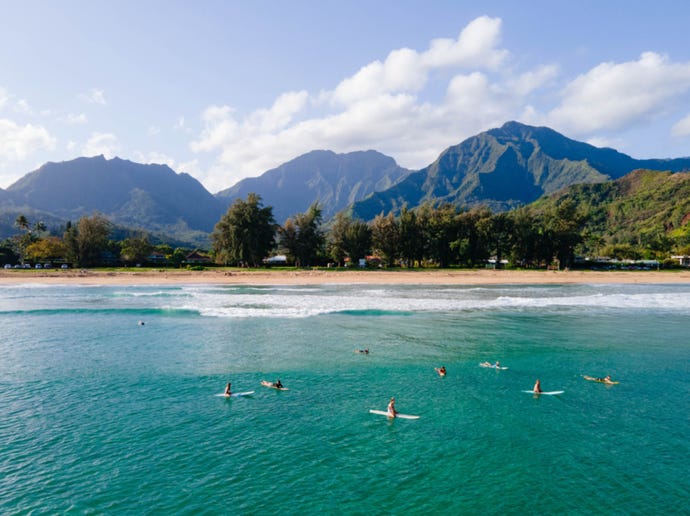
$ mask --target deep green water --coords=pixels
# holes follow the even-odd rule
[[[311,287],[26,287],[0,288],[0,514],[585,514],[688,514],[690,499],[690,285],[614,285],[494,287],[367,287],[362,285]],[[420,420],[392,420],[368,413],[371,408],[383,409],[392,395],[400,412],[421,415]],[[229,380],[236,391],[256,390],[252,397],[228,399],[215,397]],[[545,390],[565,390],[563,395],[537,397],[520,391],[531,388],[539,377]],[[581,375],[611,376],[621,383],[612,387],[585,381]],[[262,387],[259,381],[280,379],[290,391],[280,392]],[[477,366],[482,360],[499,361],[510,368],[502,372]],[[445,364],[448,376],[439,379],[433,368]],[[369,356],[352,352],[367,347]]]

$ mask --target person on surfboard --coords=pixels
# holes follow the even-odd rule
[[[541,393],[542,391],[539,378],[537,379],[533,389],[534,394],[535,393]]]
[[[283,384],[281,382],[279,378],[273,385],[274,385],[274,387],[279,389],[283,388]]]
[[[230,396],[231,394],[231,382],[228,382],[226,386],[224,394],[227,396]]]
[[[445,366],[441,366],[440,368],[436,368],[436,370],[440,377],[441,376],[445,376],[446,374],[446,370]]]
[[[395,399],[393,396],[388,403],[387,411],[390,416],[394,418],[397,413],[397,412],[395,408]]]

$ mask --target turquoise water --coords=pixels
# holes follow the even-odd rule
[[[0,288],[0,512],[4,514],[533,514],[687,514],[690,488],[689,349],[690,285],[621,285],[453,287],[386,286],[256,287],[205,286],[51,287],[30,285]],[[400,412],[422,416],[417,420],[390,420],[367,411],[384,408],[392,395]],[[535,397],[520,391],[531,388],[538,377],[544,390],[565,390],[563,395]],[[236,391],[256,391],[246,398],[218,398],[228,380]],[[621,383],[612,387],[583,380],[582,375],[611,376]],[[280,379],[290,391],[280,392],[260,386],[261,379]],[[482,360],[499,361],[510,369],[498,371],[477,366]],[[445,364],[449,375],[439,379],[433,368]],[[352,352],[367,347],[369,356]]]

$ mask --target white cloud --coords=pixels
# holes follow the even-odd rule
[[[618,130],[642,123],[668,113],[676,104],[680,97],[690,91],[690,63],[673,63],[665,56],[650,51],[642,54],[638,60],[621,63],[603,63],[570,82],[563,91],[563,99],[561,105],[549,113],[547,119],[552,125],[582,134],[603,130]]]
[[[25,99],[19,99],[16,103],[14,108],[17,113],[26,114],[26,115],[30,115],[33,113],[32,109],[29,104]]]
[[[115,157],[120,147],[119,141],[115,135],[111,133],[104,133],[94,132],[89,138],[82,148],[82,155],[87,156],[93,156],[102,155],[107,158],[111,158]]]
[[[668,116],[687,104],[690,87],[690,64],[673,62],[668,57],[650,52],[642,54],[639,59],[620,63],[602,63],[576,77],[564,77],[560,65],[539,63],[527,68],[519,68],[520,60],[501,47],[501,19],[480,17],[468,24],[455,39],[435,39],[422,51],[406,48],[392,50],[384,59],[370,62],[329,90],[314,92],[298,91],[281,94],[271,106],[242,116],[230,105],[208,106],[202,114],[203,129],[189,145],[195,154],[209,153],[213,162],[199,177],[210,190],[227,188],[242,178],[256,176],[313,149],[328,149],[338,152],[374,149],[394,157],[400,165],[413,169],[429,165],[446,148],[468,137],[511,120],[553,127],[569,136],[606,145],[617,141],[617,133],[661,116]],[[690,134],[689,117],[678,122],[674,129],[676,135]]]
[[[385,60],[370,62],[353,75],[344,79],[332,90],[310,95],[307,91],[289,92],[279,96],[272,106],[240,117],[231,106],[209,106],[202,114],[204,129],[189,146],[194,153],[217,153],[216,160],[202,180],[208,188],[226,188],[241,178],[255,176],[313,149],[322,148],[343,152],[373,148],[394,156],[401,164],[412,168],[424,166],[436,158],[440,150],[498,121],[502,123],[513,115],[519,102],[510,98],[533,90],[553,75],[553,69],[545,67],[524,78],[520,93],[511,93],[515,88],[497,85],[494,78],[472,69],[476,68],[493,73],[510,56],[506,50],[499,48],[501,20],[481,17],[468,24],[455,39],[435,39],[423,53],[405,47],[391,51]],[[447,75],[433,73],[440,69],[449,71],[469,69],[467,75],[456,75],[446,87],[447,97],[437,106],[418,99],[430,82]],[[324,109],[316,117],[310,110]]]
[[[51,150],[55,147],[56,139],[50,135],[44,127],[36,126],[30,124],[24,125],[20,125],[11,120],[5,119],[0,119],[0,158],[13,161],[21,161],[38,151],[47,149]]]
[[[497,18],[490,18],[486,16],[482,16],[469,23],[461,32],[457,40],[445,39],[436,39],[432,41],[429,49],[423,56],[423,61],[428,67],[436,68],[453,66],[474,67],[494,69],[500,66],[508,56],[508,50],[495,48],[500,42],[501,20]]]
[[[88,120],[86,115],[83,113],[78,114],[70,113],[66,117],[66,122],[71,125],[79,125],[86,124]]]
[[[175,159],[169,156],[164,153],[155,151],[146,153],[139,151],[135,151],[133,157],[134,161],[147,164],[163,164],[168,166],[172,169],[176,168],[175,167]]]
[[[91,104],[106,105],[105,96],[103,90],[97,89],[90,89],[88,92],[79,94],[79,98],[86,102]]]
[[[4,88],[0,87],[0,109],[2,109],[4,105],[8,102],[9,98],[9,95]]]
[[[675,124],[673,126],[671,130],[671,134],[676,137],[683,137],[690,136],[690,114],[689,114]]]

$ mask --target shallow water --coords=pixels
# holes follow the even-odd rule
[[[604,285],[463,287],[381,286],[238,287],[234,286],[47,287],[27,285],[0,289],[0,512],[4,514],[47,513],[314,514],[525,513],[686,513],[690,483],[688,434],[690,285]],[[392,395],[399,411],[422,416],[417,420],[392,420],[367,412],[372,408],[383,409]],[[532,387],[537,377],[545,390],[564,390],[564,395],[535,397],[521,391]],[[236,391],[256,390],[250,398],[216,398],[229,380]],[[621,384],[608,386],[582,380],[582,375],[611,376]],[[260,386],[260,379],[280,379],[291,390],[280,392]],[[499,361],[510,369],[502,371],[478,367],[483,360]],[[440,379],[433,370],[445,364],[449,375]],[[367,347],[369,356],[352,352]]]

